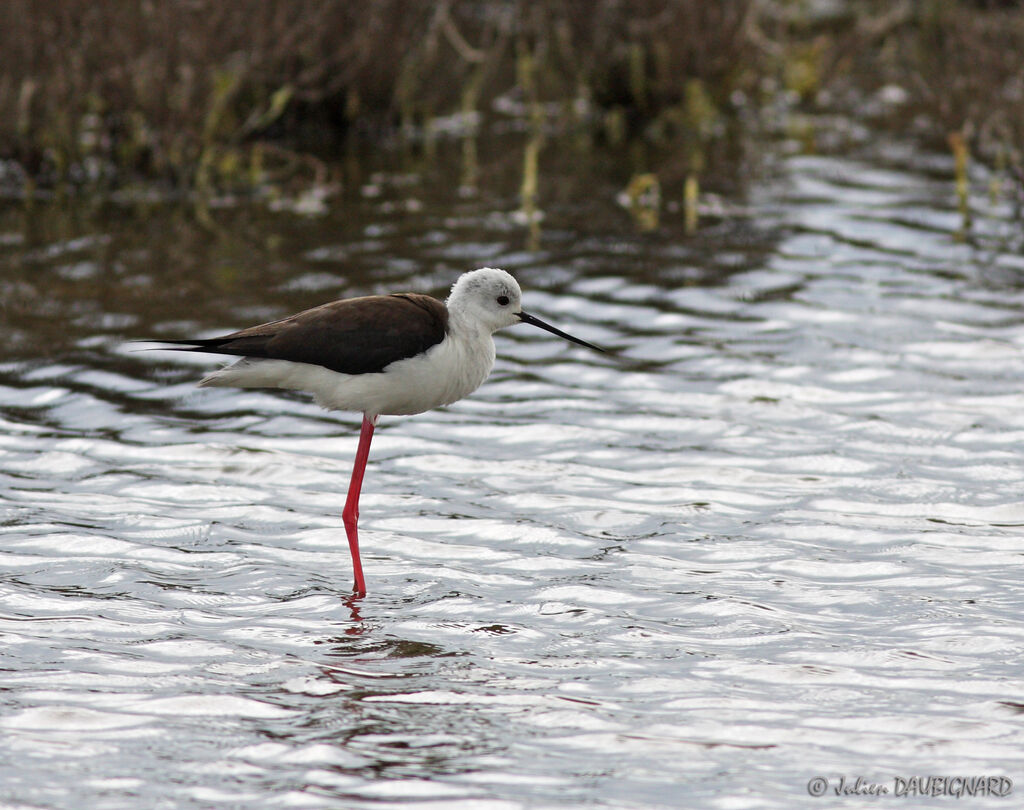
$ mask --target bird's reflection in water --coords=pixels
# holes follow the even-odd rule
[[[368,632],[369,627],[365,624],[359,609],[363,597],[357,594],[351,594],[342,599],[343,604],[349,609],[352,624],[343,631],[347,636],[362,636]]]

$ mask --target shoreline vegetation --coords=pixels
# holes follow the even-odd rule
[[[705,174],[792,125],[783,120],[794,110],[831,111],[950,150],[958,189],[965,186],[970,161],[984,162],[1018,197],[1024,181],[1020,145],[1024,140],[1024,9],[1003,0],[854,0],[844,3],[808,0],[585,0],[478,0],[331,2],[279,0],[63,0],[57,4],[8,0],[0,10],[0,192],[10,200],[72,193],[104,197],[128,191],[151,198],[205,200],[217,194],[273,195],[302,186],[313,206],[344,182],[342,156],[365,146],[430,150],[439,139],[459,139],[466,154],[465,186],[475,186],[477,133],[511,131],[523,134],[521,201],[528,222],[537,201],[539,155],[552,134],[577,133],[593,148],[620,149],[636,167],[624,193],[630,206],[657,206],[665,182],[681,189],[687,222],[694,218]]]

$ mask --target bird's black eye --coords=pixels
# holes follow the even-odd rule
[[[502,295],[497,297],[496,302],[501,306],[507,306],[510,302],[509,296]]]

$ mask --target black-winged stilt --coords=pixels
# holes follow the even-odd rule
[[[464,273],[455,283],[446,302],[411,292],[339,300],[278,320],[214,338],[160,341],[180,346],[179,350],[242,356],[235,363],[205,376],[198,385],[307,390],[324,408],[363,412],[362,428],[346,503],[342,515],[352,555],[356,595],[366,595],[358,543],[358,502],[374,429],[379,415],[410,415],[455,402],[477,389],[487,377],[495,361],[494,331],[523,321],[590,349],[605,350],[568,334],[522,311],[520,286],[510,274],[500,269],[486,268]]]

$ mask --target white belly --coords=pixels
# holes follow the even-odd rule
[[[495,350],[491,335],[482,335],[472,341],[455,340],[449,336],[423,354],[393,363],[380,372],[354,375],[338,373],[316,365],[280,360],[244,358],[203,378],[199,386],[225,386],[249,388],[279,388],[311,392],[320,406],[330,409],[361,412],[372,418],[378,415],[405,415],[418,413],[451,403],[471,393],[485,380],[494,364]]]

